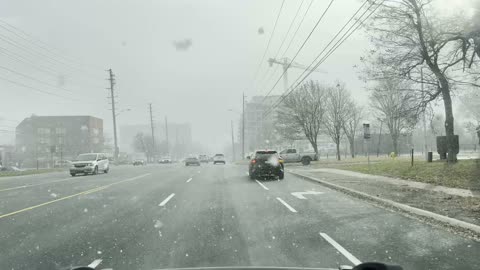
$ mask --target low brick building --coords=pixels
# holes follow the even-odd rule
[[[44,165],[54,160],[58,160],[71,159],[80,153],[95,152],[102,152],[104,142],[103,133],[103,120],[92,116],[34,116],[24,119],[16,128],[16,150],[18,159],[25,163],[40,162]]]

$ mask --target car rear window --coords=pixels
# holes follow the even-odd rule
[[[276,151],[257,151],[255,155],[255,158],[258,159],[267,159],[271,157],[272,156],[278,157],[276,156],[278,156]]]

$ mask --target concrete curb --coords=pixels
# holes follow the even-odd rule
[[[359,197],[361,197],[400,209],[404,211],[413,215],[424,217],[435,220],[447,225],[457,227],[468,230],[480,235],[480,226],[445,216],[421,209],[413,207],[386,199],[381,198],[367,194],[362,192],[338,185],[332,183],[327,181],[318,179],[314,177],[302,174],[297,172],[290,171],[288,172],[297,176],[305,178],[309,180],[317,182],[323,185],[328,187],[345,193],[349,193],[354,194]]]

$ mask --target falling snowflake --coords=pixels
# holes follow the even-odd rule
[[[88,212],[88,209],[86,208],[84,208],[83,212],[86,213]]]
[[[101,251],[97,251],[97,254],[100,255],[103,253]]]

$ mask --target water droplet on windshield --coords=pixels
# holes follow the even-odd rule
[[[164,224],[160,221],[158,220],[156,220],[154,225],[155,229],[156,227],[157,229],[162,227],[163,225]]]

